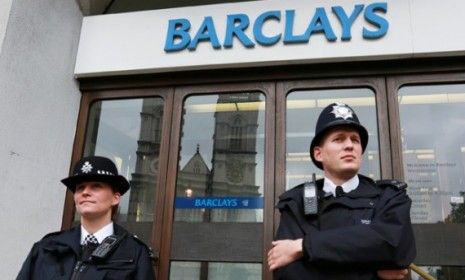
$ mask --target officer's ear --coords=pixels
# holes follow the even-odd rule
[[[313,150],[313,155],[315,160],[319,162],[322,162],[323,161],[322,156],[322,148],[319,146],[315,146]]]
[[[112,206],[118,205],[120,201],[121,195],[119,192],[115,192],[113,193]]]

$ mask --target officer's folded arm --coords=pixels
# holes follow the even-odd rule
[[[288,239],[286,240],[278,240],[272,242],[273,248],[269,251],[268,256],[268,261],[269,269],[272,271],[285,266],[303,257],[304,257],[303,243],[303,239],[290,240]],[[380,279],[388,280],[395,279],[403,279],[407,275],[408,271],[407,269],[385,269],[381,270],[377,270],[377,274]]]

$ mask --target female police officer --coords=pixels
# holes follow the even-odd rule
[[[302,184],[282,194],[278,206],[281,213],[281,220],[273,246],[268,255],[269,268],[274,271],[275,279],[358,279],[403,279],[407,272],[406,268],[415,256],[415,246],[409,213],[411,202],[406,193],[405,184],[395,181],[384,181],[377,183],[358,173],[368,140],[368,132],[360,123],[354,111],[345,104],[335,103],[326,107],[321,113],[317,122],[315,136],[311,143],[310,154],[315,165],[324,171],[325,178],[316,182],[316,186]],[[314,211],[305,213],[303,198],[307,198],[306,187],[310,201],[314,196],[318,205]]]
[[[94,156],[82,158],[74,167],[73,175],[61,181],[73,192],[77,211],[80,215],[80,225],[69,230],[49,234],[34,245],[22,267],[17,279],[39,279],[43,280],[52,279],[124,279],[153,280],[154,276],[150,249],[143,243],[120,226],[112,222],[112,212],[116,209],[121,197],[129,188],[129,182],[122,176],[118,175],[116,167],[112,161],[103,157]]]

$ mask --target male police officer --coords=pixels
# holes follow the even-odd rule
[[[324,179],[316,181],[316,186],[309,184],[302,184],[282,194],[278,205],[281,215],[280,223],[277,234],[277,240],[272,243],[273,247],[268,254],[269,267],[274,273],[275,279],[358,279],[403,279],[407,272],[406,268],[415,257],[415,247],[410,218],[411,201],[406,193],[405,184],[395,181],[380,181],[376,183],[369,178],[358,174],[361,165],[362,157],[368,142],[368,132],[360,123],[355,113],[348,105],[335,103],[326,107],[321,113],[317,122],[315,136],[311,143],[310,150],[311,159],[315,165],[324,171]],[[304,198],[311,199],[312,185],[314,190],[314,198],[317,204],[314,213],[305,213]],[[304,192],[308,188],[308,195]]]
[[[51,279],[124,279],[153,280],[154,276],[150,250],[147,246],[120,226],[112,222],[112,215],[120,201],[120,197],[129,189],[129,183],[123,176],[119,175],[115,165],[112,161],[103,157],[94,156],[82,158],[74,167],[73,175],[61,181],[72,191],[77,211],[80,215],[80,225],[67,231],[52,233],[47,235],[34,245],[22,267],[17,278],[21,280],[34,279],[46,280]]]

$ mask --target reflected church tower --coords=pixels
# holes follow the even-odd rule
[[[153,221],[153,211],[155,195],[155,185],[157,181],[158,173],[158,165],[161,140],[163,109],[163,100],[156,98],[149,98],[143,100],[141,114],[141,124],[137,150],[136,152],[137,156],[136,162],[135,171],[132,175],[130,183],[131,187],[130,191],[128,215],[128,221]]]
[[[179,172],[178,177],[176,191],[176,197],[206,196],[207,187],[210,176],[210,170],[201,155],[200,150],[200,145],[197,144],[196,152]],[[177,209],[174,214],[174,221],[199,222],[203,222],[206,209]]]
[[[255,172],[257,152],[256,149],[258,122],[258,111],[256,107],[252,110],[246,108],[252,102],[260,102],[260,93],[249,93],[237,95],[232,94],[224,95],[220,95],[217,102],[219,108],[221,108],[221,104],[232,104],[236,108],[233,110],[218,110],[215,114],[215,125],[213,138],[212,165],[209,184],[206,196],[259,196],[259,186],[255,184],[256,176]],[[223,222],[230,221],[235,222],[248,221],[246,222],[255,221],[255,211],[251,211],[246,209],[214,209],[211,213],[211,221],[218,221]]]

